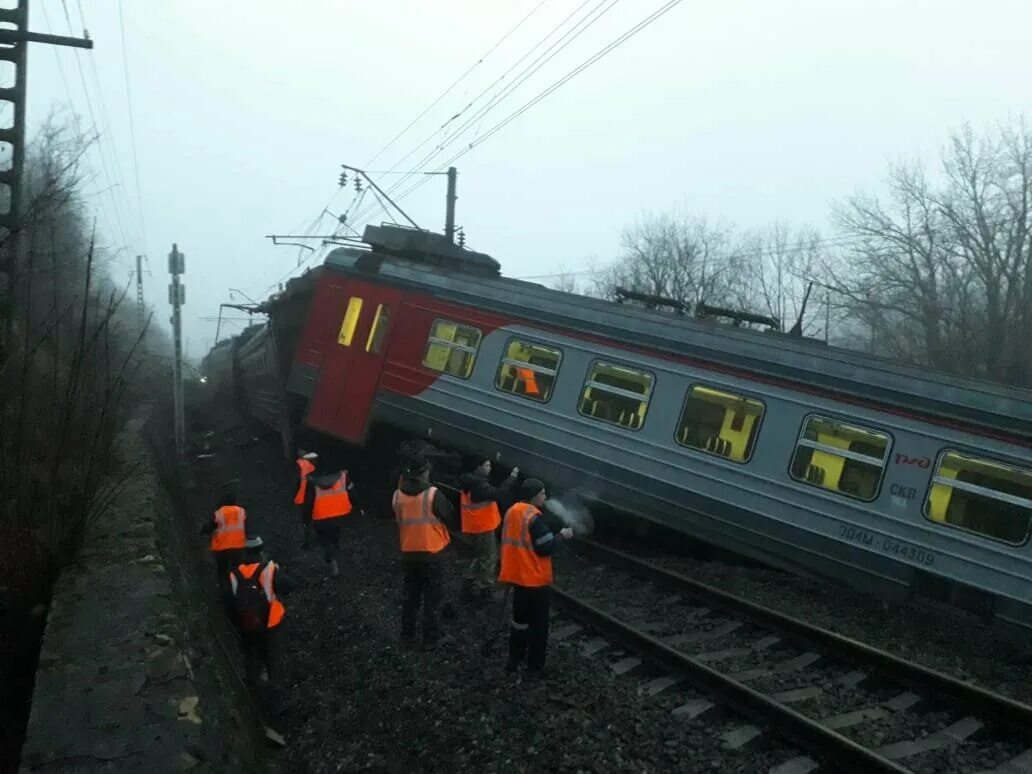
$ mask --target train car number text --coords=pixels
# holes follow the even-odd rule
[[[873,544],[874,536],[868,531],[847,525],[840,526],[840,536],[847,540],[869,546]]]
[[[899,542],[889,538],[885,538],[882,549],[886,553],[896,555],[914,562],[929,566],[933,565],[935,558],[933,554],[929,552],[911,545]]]

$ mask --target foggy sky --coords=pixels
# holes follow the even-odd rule
[[[776,220],[825,227],[831,201],[877,186],[889,161],[916,156],[933,158],[951,130],[966,120],[981,130],[1029,109],[1028,33],[1032,7],[1026,0],[969,1],[829,0],[686,1],[459,160],[458,217],[472,247],[496,256],[508,277],[583,270],[590,255],[605,261],[618,255],[620,231],[643,212],[683,211],[754,227]],[[29,128],[68,104],[90,125],[81,79],[85,77],[104,149],[91,154],[90,204],[117,258],[112,274],[126,280],[136,253],[150,256],[145,291],[161,325],[168,325],[166,255],[175,241],[187,258],[185,325],[191,356],[199,359],[214,340],[217,309],[235,287],[259,301],[296,266],[297,249],[273,247],[264,235],[306,229],[327,203],[338,214],[352,201],[353,190],[336,190],[340,162],[361,166],[536,5],[540,0],[396,0],[354,1],[123,0],[142,204],[139,211],[116,0],[84,1],[86,23],[97,48],[79,54],[33,43],[29,63]],[[582,1],[550,0],[370,168],[386,170],[496,79]],[[482,120],[480,134],[664,3],[660,0],[623,0]],[[422,228],[444,229],[444,179],[438,176],[400,203]],[[61,2],[32,0],[32,29],[69,35]],[[433,170],[463,146],[460,140],[426,167]],[[82,33],[78,9],[69,1],[74,34]],[[335,222],[326,217],[315,233],[330,234]],[[369,222],[385,220],[384,212],[372,210]]]

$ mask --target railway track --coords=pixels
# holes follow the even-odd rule
[[[577,554],[563,558],[556,590],[557,607],[575,622],[556,626],[555,637],[581,645],[587,654],[608,659],[615,674],[637,675],[649,671],[638,690],[666,704],[675,716],[703,724],[726,707],[750,722],[732,726],[725,735],[725,746],[735,748],[760,741],[766,728],[802,751],[769,767],[770,774],[806,774],[814,770],[862,772],[1032,772],[1032,707],[698,582],[592,541],[577,541]]]

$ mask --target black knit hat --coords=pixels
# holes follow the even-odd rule
[[[478,454],[474,453],[466,456],[464,464],[466,471],[473,471],[484,463],[490,461],[490,457],[485,454]]]
[[[403,475],[410,477],[418,477],[429,470],[429,463],[423,455],[415,454],[405,456],[401,462],[401,471]]]
[[[519,495],[521,500],[530,500],[544,490],[545,486],[543,482],[534,478],[528,478],[520,484]]]

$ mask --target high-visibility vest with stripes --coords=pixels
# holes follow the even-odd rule
[[[527,502],[519,502],[512,506],[505,515],[501,541],[499,582],[508,583],[526,587],[538,587],[550,585],[553,580],[552,562],[550,557],[539,556],[534,550],[533,541],[530,532],[530,522],[541,513],[539,509]]]
[[[312,515],[312,520],[321,520],[342,517],[351,513],[352,506],[347,489],[347,476],[346,471],[342,471],[339,477],[330,488],[325,488],[315,485],[315,491]]]
[[[272,629],[280,624],[285,614],[285,607],[276,596],[274,588],[274,579],[277,565],[270,561],[263,568],[259,577],[259,582],[263,589],[270,606],[267,628]],[[260,563],[242,564],[236,569],[245,579],[250,579],[259,567]],[[232,593],[235,597],[239,583],[234,573],[229,573]]]
[[[438,553],[449,544],[450,538],[447,528],[433,513],[433,504],[437,491],[436,487],[429,487],[418,495],[407,495],[398,490],[393,495],[393,509],[399,529],[400,545],[402,552],[421,552]]]
[[[246,511],[241,507],[233,505],[221,506],[215,511],[214,516],[216,527],[211,536],[210,547],[211,551],[219,551],[244,548],[246,540],[245,526],[246,518]]]
[[[495,501],[473,502],[469,492],[464,491],[460,493],[461,519],[462,532],[468,534],[478,534],[495,530],[501,522],[501,516],[499,508]]]
[[[307,476],[315,470],[315,465],[308,460],[303,458],[298,458],[296,461],[300,475],[300,482],[294,498],[294,504],[301,505],[304,503],[307,490]]]

